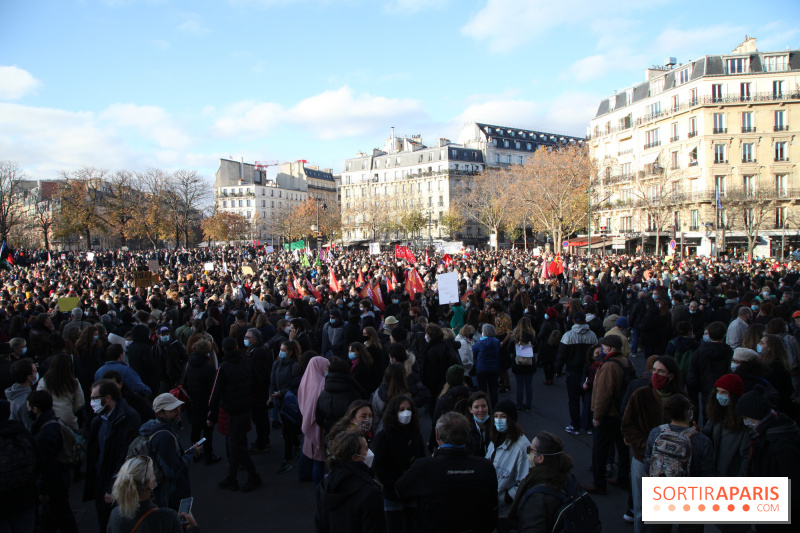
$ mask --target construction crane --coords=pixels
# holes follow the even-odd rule
[[[271,161],[256,161],[254,164],[255,169],[261,171],[266,172],[268,166],[277,166],[279,163],[279,161],[275,160]]]

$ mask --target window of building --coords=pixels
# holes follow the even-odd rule
[[[526,142],[526,148],[529,152],[532,148],[532,143],[528,142],[527,144]]]
[[[720,196],[725,196],[726,192],[726,176],[721,175],[719,176],[715,176],[715,191],[718,191]]]
[[[650,97],[661,93],[664,89],[664,85],[665,77],[663,76],[650,82]]]
[[[660,102],[656,102],[647,106],[648,113],[651,117],[655,117],[659,115],[660,113]]]
[[[223,208],[227,208],[227,201],[223,200],[222,205]]]
[[[751,82],[744,82],[740,84],[740,95],[742,100],[750,101],[751,97]]]
[[[242,200],[238,200],[238,207],[243,207],[243,202]]]
[[[677,95],[673,95],[671,99],[672,105],[672,107],[671,105],[673,111],[678,111],[679,107],[679,96]]]
[[[660,145],[659,136],[658,134],[660,129],[656,128],[645,132],[645,141],[646,139],[645,149],[653,148]]]
[[[500,155],[498,154],[494,154],[494,159],[495,163],[499,163],[500,161]]]
[[[775,176],[776,193],[780,196],[785,196],[787,193],[787,174],[779,174]]]
[[[727,163],[726,150],[727,145],[723,144],[714,144],[714,151],[715,163]]]
[[[523,156],[518,156],[518,164],[522,165],[523,163]]]
[[[726,60],[726,69],[728,74],[738,74],[747,73],[749,70],[749,56],[744,58],[735,58]]]
[[[430,196],[428,198],[428,207],[432,207],[433,205],[433,198],[434,197]]]
[[[784,82],[781,80],[777,80],[773,81],[773,94],[775,98],[781,98],[783,95]]]
[[[271,208],[274,208],[275,207],[275,203],[274,200],[271,200]],[[348,202],[348,206],[349,208],[349,204]]]
[[[698,104],[698,88],[694,88],[690,90],[690,105],[694,105],[693,106]]]
[[[752,175],[743,175],[743,189],[746,196],[750,197],[755,195],[755,177]]]
[[[742,112],[742,132],[745,133],[754,132],[755,130],[753,126],[753,116],[752,112]]]
[[[351,163],[349,160],[346,164],[346,170],[349,171],[351,170]]]
[[[775,56],[768,56],[763,58],[763,68],[765,72],[775,72],[788,70],[788,55],[779,55]]]
[[[251,202],[248,198],[248,200],[246,200],[246,207],[251,207]]]
[[[754,157],[753,153],[754,145],[753,143],[742,143],[742,163],[750,163],[754,161]]]
[[[441,207],[444,205],[443,196],[440,195],[439,197],[439,201],[438,206]]]
[[[672,151],[670,160],[671,168],[672,170],[676,170],[679,169],[679,155],[678,151]]]
[[[788,161],[787,153],[786,148],[787,148],[787,144],[786,140],[781,142],[775,142],[775,161]]]
[[[515,141],[515,149],[520,149],[521,147],[521,143],[519,141]],[[609,128],[610,130],[610,125]]]
[[[681,70],[676,74],[676,85],[682,85],[688,82],[690,78],[690,68],[685,68]]]
[[[785,120],[785,110],[774,111],[774,131],[781,131],[788,130]]]
[[[505,161],[509,164],[513,163],[512,162],[512,157],[511,155],[507,155],[509,156],[505,156],[507,157],[507,161]]]
[[[690,212],[690,231],[697,231],[699,228],[699,214],[697,209],[691,209]]]
[[[621,176],[625,177],[629,177],[631,174],[631,165],[632,165],[629,161],[628,163],[624,163],[620,165],[621,172]]]
[[[678,141],[678,124],[679,123],[675,122],[670,124],[670,130],[671,133],[670,138],[670,142],[674,142]]]
[[[723,98],[723,88],[722,84],[712,84],[712,102],[721,102]]]
[[[503,146],[506,148],[510,147],[509,146],[509,139],[508,141],[507,139],[503,141]]]
[[[689,120],[689,133],[688,135],[690,138],[696,136],[698,132],[697,131],[697,118],[692,116]]]
[[[713,133],[717,134],[722,133],[726,133],[727,131],[725,124],[725,115],[722,113],[713,113]]]
[[[251,218],[251,211],[247,211],[246,214],[246,218]]]
[[[777,207],[776,210],[776,215],[775,228],[783,228],[786,221],[786,207]]]

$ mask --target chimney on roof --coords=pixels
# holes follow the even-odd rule
[[[756,43],[756,37],[751,37],[745,36],[745,40],[734,49],[732,53],[750,53],[757,52]]]
[[[670,68],[674,67],[677,63],[677,61],[676,57],[670,57],[672,56],[665,58],[664,62],[664,66]]]

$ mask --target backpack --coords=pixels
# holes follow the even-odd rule
[[[690,469],[692,454],[692,448],[690,439],[697,431],[690,427],[677,431],[672,430],[669,423],[659,426],[660,433],[653,444],[648,477],[686,477],[690,475]]]
[[[678,351],[675,343],[671,339],[670,344],[675,348],[675,352],[673,353],[673,357],[678,364],[684,383],[685,383],[687,378],[694,350],[691,349],[683,351]]]
[[[547,344],[551,346],[557,346],[560,342],[562,336],[562,332],[556,326],[551,332],[547,340]]]
[[[21,431],[15,435],[0,437],[0,492],[8,492],[17,491],[27,482],[31,481],[35,478],[36,464],[36,452],[33,442]]]
[[[62,440],[62,445],[58,455],[58,462],[65,464],[77,464],[86,458],[86,442],[84,437],[75,433],[75,432],[59,419],[55,419],[42,424],[42,428],[51,424],[58,424],[60,429]]]
[[[597,505],[585,490],[579,487],[571,475],[568,479],[568,487],[566,493],[554,490],[543,484],[538,484],[526,491],[519,503],[519,508],[523,507],[532,493],[543,493],[558,497],[562,500],[560,505],[556,512],[554,524],[551,533],[599,533],[602,529]]]
[[[620,366],[623,370],[623,381],[620,390],[615,398],[616,400],[616,405],[618,409],[620,408],[624,397],[628,389],[629,384],[634,380],[637,379],[636,371],[634,365],[629,360],[627,365],[623,364],[620,359],[611,358],[605,362],[612,362]]]
[[[151,440],[157,435],[164,432],[168,433],[175,438],[171,431],[167,429],[162,429],[154,432],[148,436],[139,435],[133,440],[129,446],[127,454],[127,458],[136,457],[149,457],[151,458],[157,484],[162,484],[165,478],[163,471],[159,462],[152,452],[151,445]],[[176,448],[178,443],[176,438]]]
[[[461,396],[453,394],[451,394],[452,388],[445,393],[445,397],[451,400],[454,406],[448,412],[454,411],[466,416],[469,416],[468,401],[469,395],[465,396]],[[445,415],[445,412],[440,413]]]

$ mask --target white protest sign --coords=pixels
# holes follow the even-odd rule
[[[437,275],[439,298],[439,304],[447,304],[459,302],[458,281],[458,275],[455,271],[448,273]]]
[[[265,253],[273,253],[274,251],[274,250],[273,246],[266,246],[265,249]]]
[[[369,243],[369,251],[370,255],[380,255],[380,244],[378,243]]]
[[[87,260],[89,261],[93,261],[95,257],[95,253],[93,252],[88,252],[86,255]]]
[[[264,308],[260,299],[256,294],[251,294],[251,300],[253,304],[261,313],[265,312]]]
[[[204,264],[204,270],[209,272],[214,271],[214,263],[212,262],[208,262]]]

